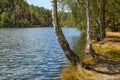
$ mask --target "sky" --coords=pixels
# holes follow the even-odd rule
[[[36,6],[43,7],[47,9],[51,9],[51,0],[25,0],[30,4],[32,4]]]

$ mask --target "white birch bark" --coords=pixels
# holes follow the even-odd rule
[[[86,6],[86,19],[87,23],[86,21],[87,31],[87,46],[86,53],[91,53],[92,51],[92,45],[90,37],[90,24],[89,11],[89,4],[88,0],[85,0]]]

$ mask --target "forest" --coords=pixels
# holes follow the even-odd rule
[[[47,9],[46,9],[43,7],[38,7],[33,5],[29,5],[25,0],[0,0],[0,27],[28,27],[32,26],[33,27],[45,26],[49,26],[53,25],[51,23],[51,11]]]
[[[28,4],[25,0],[0,0],[0,27],[41,27],[52,26],[52,23],[51,10],[47,9],[43,8],[45,7],[40,7]],[[105,9],[103,13],[102,8],[100,1],[99,3],[99,0],[94,1],[90,0],[92,1],[89,1],[90,7],[90,13],[89,13],[91,20],[90,18],[91,27],[94,31],[98,31],[99,29],[95,26],[99,26],[101,21],[102,24],[104,22],[100,20],[104,17],[100,15],[104,14],[105,16],[104,25],[109,29],[112,31],[120,31],[120,27],[119,29],[120,23],[120,7],[120,1],[118,0],[113,0],[105,1]],[[74,26],[81,28],[79,29],[85,30],[85,10],[84,0],[76,0],[78,1],[70,0],[58,0],[60,10],[58,12],[60,25],[62,26],[69,27],[76,27]]]
[[[45,7],[40,7],[28,4],[25,0],[0,0],[0,27],[51,27],[52,25],[52,23],[51,10],[47,9],[43,8]],[[73,17],[71,13],[67,12],[59,11],[59,15],[61,16],[62,15],[59,20],[61,21],[61,26],[74,26]],[[63,19],[64,21],[64,22],[62,21]]]
[[[93,1],[95,0],[91,0],[89,1],[88,2],[89,10],[90,22],[91,28],[97,31],[100,29],[98,29],[99,27],[97,26],[100,26],[100,23],[103,23],[105,27],[111,30],[112,31],[120,31],[120,13],[119,15],[120,11],[120,1],[118,0],[97,0]],[[73,16],[75,21],[74,21],[76,25],[76,26],[81,28],[81,30],[84,30],[85,28],[86,23],[85,22],[86,18],[85,14],[86,16],[86,11],[85,7],[86,9],[85,1],[83,0],[58,0],[58,4],[59,2],[61,6],[64,6],[61,8],[69,10]]]

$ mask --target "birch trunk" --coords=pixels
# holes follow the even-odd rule
[[[89,4],[88,0],[85,0],[86,6],[86,19],[87,23],[86,21],[87,31],[87,48],[86,53],[91,53],[92,51],[92,45],[90,37],[90,24],[89,11]]]
[[[57,0],[52,0],[52,16],[54,29],[57,37],[60,45],[66,56],[71,63],[75,66],[80,64],[80,60],[78,56],[71,50],[69,45],[67,41],[68,40],[66,40],[61,28],[60,28],[58,19],[57,10]]]
[[[86,19],[87,23],[86,21],[87,25],[87,46],[86,53],[87,53],[91,54],[92,58],[97,59],[97,55],[93,49],[92,48],[92,44],[90,36],[91,36],[90,29],[90,23],[89,10],[89,0],[85,0],[86,6]]]

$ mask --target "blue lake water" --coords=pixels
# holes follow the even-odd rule
[[[63,67],[68,65],[69,63],[69,62],[65,56],[59,44],[55,35],[54,30],[53,28],[1,28],[0,31],[0,80],[23,80],[21,79],[28,80],[60,80],[61,75],[61,71]],[[80,36],[80,31],[76,28],[63,28],[63,31],[71,47],[71,48],[75,45],[74,42],[76,42],[77,38],[81,37]]]

